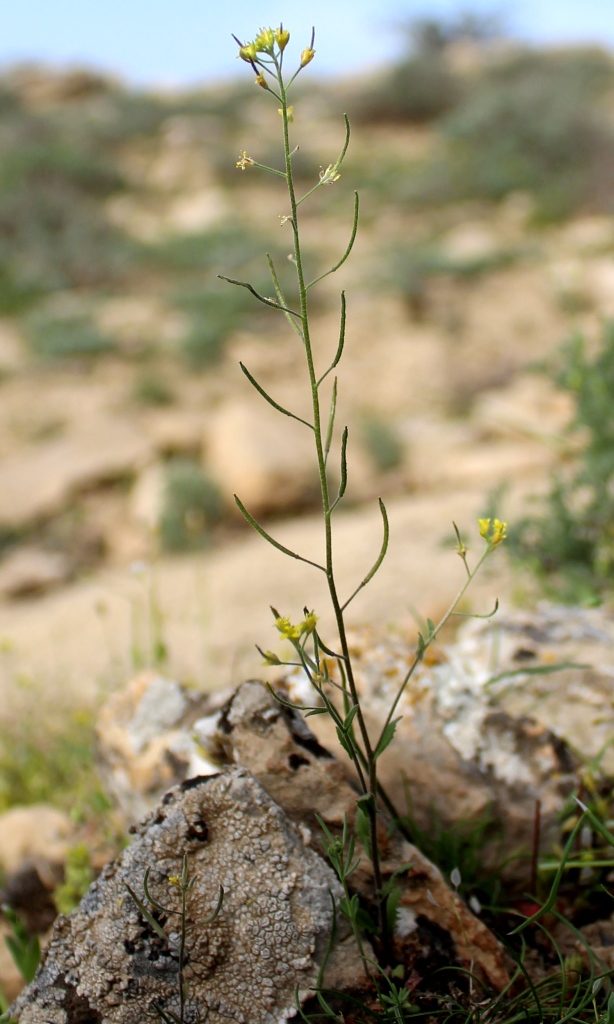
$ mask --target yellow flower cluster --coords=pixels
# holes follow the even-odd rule
[[[507,523],[496,519],[484,518],[478,520],[479,531],[481,535],[492,548],[497,547],[507,536]]]
[[[278,617],[275,622],[275,626],[281,634],[282,638],[297,641],[303,634],[311,634],[315,628],[318,618],[313,611],[307,614],[304,620],[297,625],[293,625],[288,617]]]
[[[274,58],[276,45],[280,55],[285,50],[290,38],[290,33],[281,25],[276,29],[262,27],[254,40],[244,44],[234,37],[239,45],[239,57],[245,61],[252,64],[258,61],[258,54],[263,53]],[[300,68],[304,67],[312,61],[316,52],[313,46],[314,37],[313,32],[310,46],[304,48],[301,53]]]

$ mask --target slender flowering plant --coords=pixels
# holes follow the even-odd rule
[[[372,864],[380,946],[384,960],[390,961],[395,899],[394,889],[384,884],[377,834],[378,816],[384,811],[399,819],[378,778],[378,761],[393,739],[399,719],[394,715],[413,673],[447,621],[453,614],[480,566],[506,536],[506,526],[498,520],[480,520],[479,529],[486,545],[474,569],[468,565],[467,549],[456,527],[458,550],[466,571],[466,581],[448,610],[437,624],[429,620],[424,635],[420,634],[414,658],[398,690],[378,736],[369,735],[348,644],[346,610],[379,569],[386,554],[389,538],[388,516],[383,501],[379,498],[383,535],[378,557],[347,597],[340,593],[333,556],[333,517],[346,493],[348,433],[346,426],[341,433],[338,469],[332,484],[329,463],[335,432],[338,380],[334,373],[344,353],[346,326],[346,293],[340,295],[340,328],[336,346],[324,368],[315,366],[309,310],[310,291],[324,278],[336,272],[347,261],[355,241],[359,216],[359,197],[355,191],[353,220],[347,247],[336,263],[310,281],[306,276],[300,234],[301,205],[320,188],[338,182],[350,140],[350,122],[345,114],[345,138],[338,158],[321,171],[317,181],[302,195],[297,195],[292,160],[297,148],[290,143],[295,111],[288,98],[299,73],[315,58],[314,31],[294,70],[286,74],[286,51],[291,35],[281,24],[278,28],[262,28],[252,41],[242,42],[234,36],[239,48],[238,56],[253,69],[256,84],[274,100],[282,123],[283,168],[264,166],[242,151],[236,165],[241,171],[256,168],[283,178],[290,210],[281,220],[290,224],[294,241],[291,259],[295,272],[298,301],[291,305],[281,285],[273,259],[266,254],[275,295],[264,296],[248,282],[220,276],[231,284],[248,289],[259,302],[283,314],[303,349],[312,414],[308,420],[279,404],[241,363],[241,369],[252,386],[279,413],[299,422],[312,434],[320,484],[325,556],[319,563],[279,543],[254,518],[237,495],[234,501],[249,524],[271,545],[289,557],[306,563],[325,575],[338,635],[333,647],[325,644],[318,631],[316,614],[305,607],[302,620],[296,624],[273,608],[275,624],[281,638],[292,646],[296,659],[285,661],[272,651],[261,651],[267,665],[299,666],[306,674],[319,701],[300,708],[306,716],[327,713],[334,722],[339,740],[353,764],[359,784],[354,830]],[[341,841],[326,833],[326,845],[343,885],[356,864],[353,857],[354,837],[348,837],[347,825]],[[351,919],[361,951],[358,903],[347,892],[340,909]],[[365,967],[372,975],[375,965],[365,960]]]

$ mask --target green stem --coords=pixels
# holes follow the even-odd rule
[[[277,64],[277,71],[281,104],[286,174],[294,242],[294,260],[298,282],[300,319],[311,390],[313,423],[325,528],[325,542],[326,548],[325,569],[329,592],[334,612],[348,684],[353,704],[358,707],[357,719],[368,767],[368,792],[373,793],[373,800],[369,802],[369,813],[371,858],[379,912],[382,945],[386,956],[389,956],[391,942],[381,870],[377,832],[377,812],[376,799],[378,790],[376,761],[366,725],[354,677],[342,608],[338,595],[334,573],[331,514],[331,504],[326,469],[325,445],[323,439],[318,384],[311,345],[306,286],[303,267],[298,224],[298,206],[295,193],[290,154],[289,126],[287,92],[280,69]]]

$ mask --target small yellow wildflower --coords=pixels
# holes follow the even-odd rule
[[[256,59],[257,51],[255,44],[252,42],[240,47],[238,56],[245,61],[251,63]]]
[[[316,51],[312,47],[307,47],[302,51],[301,55],[300,64],[301,68],[305,67],[308,64],[313,60]]]
[[[254,160],[247,155],[245,150],[241,152],[240,159],[236,162],[236,167],[245,170],[249,166],[254,165]]]
[[[259,33],[256,37],[253,44],[258,52],[263,52],[272,53],[275,40],[275,31],[271,28],[261,28]]]
[[[495,517],[493,527],[493,533],[491,539],[492,546],[495,547],[499,545],[507,536],[507,523],[498,520]]]
[[[266,90],[268,89],[268,85],[264,77],[264,73],[261,72],[256,76],[255,83],[261,87]]]
[[[330,164],[325,170],[321,169],[319,176],[320,182],[321,184],[332,183],[336,181],[340,178],[340,174],[337,170],[336,165]]]
[[[281,23],[279,27],[275,32],[275,41],[276,41],[280,51],[283,52],[289,40],[290,36],[289,31],[283,29],[283,25]]]
[[[300,624],[300,628],[301,634],[310,634],[314,631],[316,624],[318,620],[318,616],[312,611],[306,615],[304,621]]]
[[[284,639],[297,640],[301,637],[301,629],[299,625],[293,625],[288,617],[278,617],[275,622],[276,627]]]
[[[294,106],[287,106],[287,116],[289,124],[294,122],[293,114]],[[278,112],[283,118],[283,108],[278,108]]]
[[[507,536],[507,523],[501,521],[496,518],[494,520],[490,518],[478,519],[479,530],[480,534],[491,548],[497,547]]]
[[[177,875],[172,875],[174,876],[169,876],[168,880],[171,885],[175,886],[179,886],[180,884],[180,877]]]
[[[479,528],[480,536],[486,539],[490,529],[491,523],[491,518],[484,518],[482,519],[478,519],[478,524]]]

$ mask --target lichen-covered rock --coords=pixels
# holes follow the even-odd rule
[[[185,731],[185,743],[192,742],[200,758],[211,766],[243,765],[299,828],[303,840],[323,854],[322,833],[316,814],[338,835],[345,815],[353,826],[357,795],[342,766],[309,729],[299,712],[280,705],[261,682],[251,680],[240,685],[223,706],[194,721],[190,731]],[[402,892],[399,917],[398,954],[410,969],[423,964],[424,950],[442,942],[442,936],[446,936],[448,962],[458,962],[500,989],[508,981],[502,949],[492,934],[449,887],[438,869],[423,854],[397,834],[392,836],[382,826],[380,838],[385,880],[398,872]],[[363,855],[358,870],[351,876],[351,886],[368,902],[373,900],[374,884],[369,859]],[[347,969],[339,968],[343,945],[338,945],[326,979],[330,987],[339,987],[351,977]],[[114,761],[114,771],[120,771],[120,762]],[[107,748],[102,745],[100,753],[104,759]]]
[[[428,660],[417,667],[400,699],[396,713],[401,716],[394,741],[378,762],[380,781],[398,808],[405,813],[409,794],[412,814],[419,829],[429,832],[435,819],[443,828],[492,818],[499,827],[491,842],[482,845],[483,861],[492,867],[499,862],[501,845],[515,856],[506,860],[505,875],[527,881],[526,865],[532,849],[536,801],[541,805],[541,838],[545,848],[556,835],[561,812],[577,780],[578,757],[572,752],[576,745],[572,729],[567,732],[573,748],[547,726],[534,698],[509,704],[510,691],[536,695],[546,688],[553,694],[554,663],[569,660],[554,644],[544,659],[536,653],[527,660],[529,632],[524,640],[518,615],[500,616],[492,622],[473,621],[460,632],[457,643],[430,651]],[[398,633],[378,634],[366,629],[352,632],[350,640],[356,680],[371,735],[377,736],[414,657],[415,647]],[[561,718],[566,706],[570,727],[573,723],[574,690],[564,683],[556,694]],[[315,731],[323,744],[335,743],[334,728],[326,715],[311,719]],[[303,677],[289,679],[289,694],[298,701],[314,703]],[[525,626],[534,637],[544,617],[534,615],[535,624]],[[581,668],[570,670],[579,683]]]
[[[180,1013],[178,966],[180,931],[180,890],[170,879],[181,874],[183,856],[187,853],[190,876],[196,880],[187,902],[186,988],[185,1022],[272,1024],[285,1021],[296,1013],[295,992],[303,1000],[315,984],[332,926],[331,892],[338,898],[340,888],[330,868],[315,852],[304,845],[299,832],[246,769],[235,768],[223,774],[193,779],[170,791],[151,817],[135,828],[135,838],[117,861],[107,867],[72,916],[58,919],[45,958],[33,983],[22,993],[10,1012],[23,1024],[131,1024],[137,1020],[156,1017],[156,1009]],[[149,867],[149,893],[170,912],[155,914],[167,937],[162,940],[128,893],[127,884],[147,905],[142,883]],[[357,954],[345,949],[349,977],[361,972]],[[221,884],[225,890],[221,911],[211,924],[203,924],[215,909]]]

